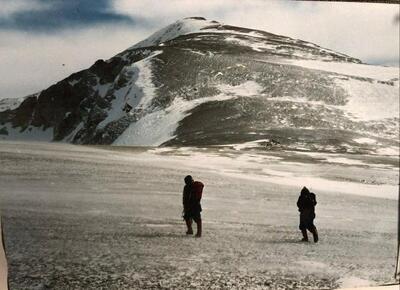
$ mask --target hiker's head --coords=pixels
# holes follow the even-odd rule
[[[193,183],[193,179],[191,175],[189,175],[185,177],[184,180],[185,184],[188,185],[192,184]]]
[[[306,195],[310,193],[308,189],[304,186],[301,191],[301,195]]]

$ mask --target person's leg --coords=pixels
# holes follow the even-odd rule
[[[314,226],[312,233],[313,235],[314,242],[317,243],[319,239],[317,228]]]
[[[197,230],[196,237],[201,237],[202,235],[202,221],[200,212],[197,212],[193,217],[194,221],[195,221],[197,226]]]
[[[196,237],[201,237],[202,235],[202,222],[201,218],[199,218],[195,220],[197,226],[197,230]]]
[[[318,233],[317,229],[313,223],[312,221],[311,224],[309,228],[309,231],[312,233],[314,242],[317,243],[319,239],[318,234]]]
[[[188,235],[192,235],[193,234],[192,223],[193,222],[191,218],[187,217],[185,217],[185,220],[187,228],[186,234]]]
[[[301,231],[303,237],[301,241],[308,242],[307,228],[306,223],[306,217],[302,212],[300,215],[300,221],[299,228]]]
[[[307,231],[306,229],[301,229],[301,230],[303,237],[301,241],[308,242],[308,238]]]

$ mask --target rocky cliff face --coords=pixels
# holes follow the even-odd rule
[[[0,139],[16,139],[27,138],[37,140],[60,141],[83,144],[148,145],[152,146],[167,145],[222,145],[250,143],[250,147],[281,148],[300,150],[375,153],[398,146],[399,84],[398,69],[365,65],[356,59],[307,42],[260,31],[226,25],[196,17],[180,20],[157,32],[148,38],[106,61],[99,60],[90,68],[76,73],[35,95],[26,97],[18,107],[0,106]]]

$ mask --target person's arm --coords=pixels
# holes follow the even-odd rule
[[[183,205],[184,211],[187,211],[190,206],[190,188],[187,188],[189,187],[185,185],[183,191]]]
[[[297,203],[298,210],[301,211],[302,210],[302,206],[301,197],[299,197]]]
[[[183,190],[183,196],[182,201],[184,208],[188,203],[188,196],[186,186],[185,186]]]
[[[315,207],[317,205],[316,196],[313,192],[312,194],[312,198],[313,204]]]

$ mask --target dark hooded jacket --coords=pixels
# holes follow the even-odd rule
[[[298,210],[299,208],[300,213],[305,214],[311,214],[315,216],[315,207],[317,203],[315,194],[311,192],[305,187],[303,187],[303,188],[297,202]]]

